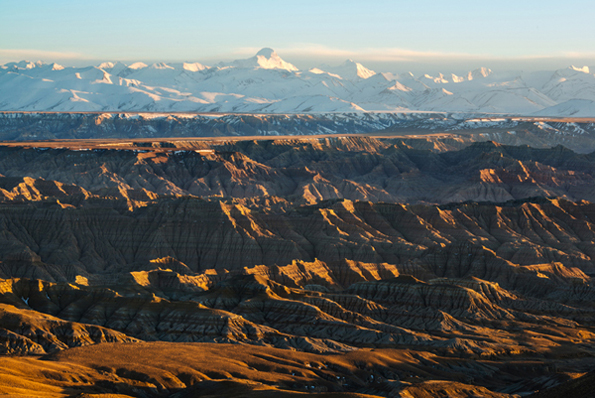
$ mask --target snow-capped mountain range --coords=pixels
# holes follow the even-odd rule
[[[303,71],[283,59],[272,49],[264,48],[251,58],[209,66],[198,63],[138,63],[104,62],[97,66],[75,67],[24,61],[0,65],[0,111],[115,111],[288,113],[377,111],[400,112],[417,111],[559,116],[595,117],[595,75],[586,67],[572,67],[555,71],[514,74],[493,72],[487,68],[479,68],[461,76],[453,74],[423,75],[378,73],[350,59],[335,67],[325,65]]]

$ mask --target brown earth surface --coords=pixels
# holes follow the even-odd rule
[[[561,148],[539,149],[478,142],[461,150],[419,149],[402,140],[353,137],[279,140],[118,142],[109,151],[94,144],[82,150],[43,148],[38,144],[0,147],[0,385],[0,393],[11,396],[110,397],[279,396],[498,397],[583,389],[595,362],[595,262],[594,158]]]
[[[443,357],[413,350],[381,349],[362,349],[345,353],[324,355],[272,348],[241,345],[155,342],[151,343],[104,344],[72,349],[41,357],[0,357],[0,393],[18,396],[24,394],[39,396],[89,396],[80,394],[114,394],[129,396],[161,396],[165,397],[224,396],[294,396],[309,395],[327,397],[341,396],[356,397],[384,396],[401,397],[466,397],[470,396],[505,397],[510,395],[493,392],[486,388],[469,384],[475,373],[490,372],[492,381],[519,371],[528,376],[533,374],[531,362],[519,361],[505,366],[489,361],[471,361],[463,359]],[[442,380],[431,380],[439,374]]]

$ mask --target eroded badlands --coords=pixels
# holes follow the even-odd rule
[[[339,137],[224,141],[177,140],[136,143],[113,142],[113,149],[79,142],[71,149],[41,142],[0,147],[0,351],[0,392],[5,394],[68,397],[113,394],[141,397],[248,396],[290,396],[314,393],[319,396],[504,397],[556,388],[574,392],[591,382],[595,351],[595,289],[593,285],[595,243],[595,157],[560,147],[541,149],[482,142],[456,148],[427,148],[428,139]]]

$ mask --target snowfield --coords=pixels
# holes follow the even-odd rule
[[[479,68],[462,75],[448,74],[428,75],[378,73],[352,60],[333,67],[324,65],[303,71],[283,59],[272,49],[264,48],[251,58],[209,66],[198,63],[141,63],[103,62],[97,66],[75,67],[24,61],[0,65],[0,111],[26,111],[165,112],[315,113],[320,112],[454,112],[516,115],[565,116],[595,117],[595,76],[588,67],[571,67],[559,70],[516,74],[496,73],[485,67]]]

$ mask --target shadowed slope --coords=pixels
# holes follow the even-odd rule
[[[78,274],[87,278],[92,275],[145,269],[153,259],[172,257],[188,266],[180,272],[190,274],[209,269],[239,269],[260,264],[268,266],[292,263],[295,258],[309,263],[318,259],[328,264],[346,259],[368,263],[402,264],[410,269],[404,273],[429,272],[438,277],[456,277],[471,276],[513,284],[540,271],[536,268],[514,267],[560,262],[569,269],[577,268],[586,273],[593,273],[594,250],[591,244],[595,239],[595,208],[592,204],[540,199],[532,201],[500,204],[464,204],[444,207],[341,201],[331,201],[312,206],[293,206],[282,208],[251,208],[238,204],[189,198],[158,199],[132,212],[124,208],[112,208],[113,202],[106,200],[87,200],[79,207],[65,209],[50,200],[42,203],[0,207],[0,277],[26,277],[57,281],[74,281]],[[557,272],[555,267],[543,272]]]

